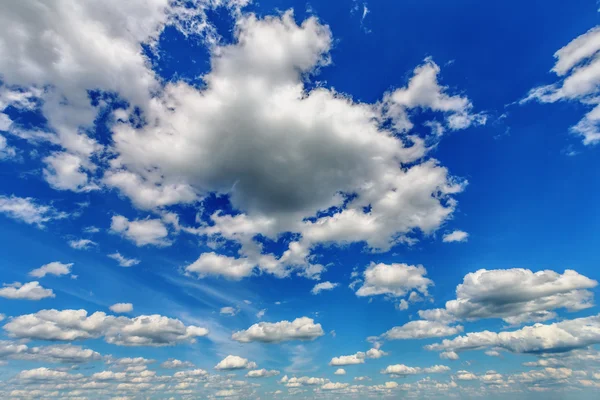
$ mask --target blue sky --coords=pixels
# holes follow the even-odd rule
[[[411,0],[394,2],[344,0],[333,2],[218,0],[59,1],[29,0],[0,4],[0,240],[3,244],[0,270],[0,393],[2,398],[173,399],[212,398],[253,399],[439,398],[592,399],[600,384],[600,315],[596,306],[598,201],[600,124],[600,34],[596,0],[504,2]]]

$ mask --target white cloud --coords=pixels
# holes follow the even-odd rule
[[[232,339],[243,343],[252,342],[275,343],[294,340],[313,340],[325,334],[320,324],[315,324],[313,319],[306,317],[300,317],[291,322],[286,320],[274,323],[262,322],[253,325],[246,330],[236,332],[232,335]]]
[[[56,152],[47,157],[43,160],[46,166],[43,171],[44,177],[51,187],[57,190],[69,190],[77,192],[87,192],[99,189],[97,185],[90,183],[88,175],[85,171],[84,163],[84,159],[80,156],[65,152]]]
[[[238,308],[230,307],[224,307],[220,309],[220,314],[223,315],[234,316],[240,311]]]
[[[592,306],[593,293],[588,290],[597,286],[597,282],[586,277],[572,270],[567,270],[562,274],[549,270],[545,270],[533,273],[530,269],[514,269],[502,270],[488,270],[482,269],[466,275],[462,284],[458,285],[456,291],[457,299],[446,302],[446,310],[457,319],[488,318],[501,318],[510,323],[519,323],[534,320],[543,320],[552,318],[556,315],[550,311],[555,309],[564,308],[570,311],[581,310]]]
[[[259,370],[255,370],[249,371],[246,375],[246,377],[252,378],[256,378],[269,377],[276,376],[280,374],[280,372],[276,370],[271,370],[261,369]]]
[[[59,262],[51,262],[29,272],[30,276],[38,278],[42,278],[48,275],[60,276],[70,274],[73,263],[66,264]]]
[[[67,213],[57,211],[54,207],[38,204],[33,198],[22,198],[14,196],[7,197],[2,195],[0,198],[0,212],[11,218],[33,225],[43,228],[47,222],[54,220],[59,220],[68,217]]]
[[[470,381],[477,380],[478,378],[476,375],[468,371],[461,370],[456,373],[456,379],[463,381]]]
[[[204,253],[193,263],[185,267],[185,271],[188,273],[196,273],[199,277],[214,276],[222,276],[229,279],[236,280],[250,276],[254,267],[254,266],[248,259],[238,259],[231,257],[229,257],[210,252],[211,253]]]
[[[185,342],[194,342],[196,337],[205,336],[209,333],[207,329],[194,326],[185,326],[181,321],[158,315],[143,315],[133,318],[111,316],[101,312],[96,312],[90,315],[84,310],[41,310],[36,313],[18,316],[11,319],[3,328],[9,336],[19,338],[37,340],[70,341],[103,337],[107,343],[126,346],[165,346]]]
[[[36,300],[40,300],[46,298],[51,298],[55,297],[54,292],[50,289],[43,288],[37,281],[33,281],[23,284],[17,282],[10,284],[4,284],[4,287],[0,288],[0,297],[11,299]]]
[[[600,315],[595,316],[563,321],[547,325],[537,324],[513,331],[507,331],[498,333],[489,331],[474,332],[435,344],[425,346],[427,350],[446,351],[462,351],[494,347],[507,350],[514,353],[556,353],[585,348],[591,345],[600,343]]]
[[[0,160],[3,160],[13,158],[17,155],[16,149],[13,147],[8,145],[6,138],[2,135],[0,135]],[[0,113],[0,131],[4,131],[8,130],[7,122],[11,121],[5,121],[9,118],[6,114]]]
[[[381,336],[386,339],[391,340],[414,339],[419,339],[437,337],[450,336],[455,335],[463,331],[463,327],[459,325],[457,326],[449,326],[442,322],[422,320],[415,321],[411,321],[401,326],[393,327]]]
[[[402,376],[419,374],[424,373],[432,374],[435,373],[444,373],[450,371],[449,367],[441,365],[437,365],[430,367],[425,368],[415,367],[410,367],[403,364],[398,364],[394,365],[390,365],[380,372],[383,374]]]
[[[78,239],[76,240],[71,240],[68,242],[69,246],[75,249],[79,249],[84,250],[88,249],[93,246],[97,246],[97,243],[91,240],[87,239]]]
[[[348,365],[363,364],[367,358],[372,359],[376,359],[389,355],[386,352],[378,348],[379,344],[377,342],[376,347],[370,349],[366,352],[357,352],[356,354],[350,355],[341,356],[332,358],[329,365],[334,366],[341,366]]]
[[[597,26],[573,40],[554,54],[557,61],[552,70],[561,80],[557,83],[533,88],[521,103],[536,100],[543,103],[553,103],[559,101],[575,100],[586,106],[592,106],[592,110],[587,113],[571,130],[574,134],[582,136],[584,145],[592,145],[600,143],[600,99],[597,95],[600,91],[600,27]]]
[[[372,263],[364,272],[364,281],[361,287],[357,290],[356,295],[361,296],[387,295],[397,297],[405,296],[410,291],[414,289],[426,295],[428,294],[428,286],[433,285],[432,281],[424,276],[428,273],[422,265],[417,266],[402,264],[378,264]]]
[[[440,353],[440,358],[444,359],[453,360],[457,360],[459,359],[459,355],[456,352],[452,351],[447,351],[449,352],[444,352]]]
[[[133,311],[133,305],[130,303],[117,303],[112,305],[108,308],[115,313],[127,313]]]
[[[332,290],[333,289],[339,285],[338,283],[332,283],[328,281],[326,281],[315,285],[311,291],[311,293],[315,295],[321,292],[322,291]]]
[[[140,263],[141,261],[137,259],[133,258],[127,258],[122,255],[118,252],[111,254],[108,255],[108,257],[113,259],[116,260],[121,267],[131,267]]]
[[[172,243],[167,239],[168,235],[168,231],[166,227],[160,219],[149,219],[131,221],[121,215],[112,216],[111,227],[111,232],[116,233],[133,242],[138,246],[153,245],[162,247],[163,246],[168,246]]]
[[[443,236],[443,242],[447,243],[454,242],[466,242],[468,239],[469,234],[466,232],[459,230],[455,230],[454,232],[448,233]]]
[[[257,367],[256,363],[252,362],[247,359],[237,356],[229,355],[219,362],[214,368],[218,370],[225,370],[246,369],[252,369]]]
[[[256,314],[256,316],[258,319],[262,319],[260,318],[264,317],[265,313],[266,313],[267,309],[263,309],[259,310]]]
[[[20,380],[43,381],[50,381],[55,380],[60,381],[64,381],[81,379],[84,376],[81,374],[70,374],[66,372],[42,367],[36,369],[28,370],[24,370],[17,374],[16,378]]]
[[[40,362],[47,362],[69,364],[81,364],[101,360],[102,356],[97,352],[92,350],[69,344],[59,344],[55,345],[28,348],[25,345],[26,350],[17,353],[13,358]]]
[[[346,371],[342,368],[337,369],[334,373],[336,375],[346,375]]]
[[[176,359],[170,359],[160,364],[160,368],[171,369],[190,368],[194,368],[194,364],[188,361],[183,361]]]

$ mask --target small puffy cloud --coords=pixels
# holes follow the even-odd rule
[[[272,370],[260,369],[259,370],[255,370],[249,371],[246,375],[246,377],[253,378],[259,378],[276,376],[280,374],[280,372],[276,370]]]
[[[356,295],[361,296],[387,295],[397,297],[405,296],[410,290],[417,290],[427,296],[429,286],[433,285],[432,281],[424,276],[428,273],[422,265],[417,266],[402,264],[378,264],[372,263],[365,271],[363,275],[364,279],[363,285],[357,290]]]
[[[108,308],[115,313],[127,313],[133,311],[133,305],[130,303],[117,303],[112,305]]]
[[[306,317],[302,317],[290,322],[286,320],[274,323],[261,322],[253,325],[246,330],[236,332],[232,335],[232,339],[243,343],[254,342],[275,343],[294,340],[313,340],[325,334],[320,324],[315,324],[313,319]]]
[[[86,161],[84,157],[66,152],[56,152],[42,159],[46,166],[43,170],[44,177],[51,187],[57,190],[70,190],[76,192],[87,192],[99,189],[99,186],[89,181],[86,165]]]
[[[120,215],[116,215],[112,217],[110,232],[118,234],[140,246],[152,245],[162,247],[171,245],[171,242],[167,239],[168,235],[168,231],[167,228],[160,219],[151,219],[135,220],[131,221]]]
[[[14,147],[8,145],[6,138],[2,135],[0,135],[0,160],[4,160],[8,159],[13,158],[18,154]],[[7,130],[12,122],[6,114],[0,112],[0,131]]]
[[[466,232],[459,230],[455,230],[454,232],[448,233],[443,236],[443,242],[447,243],[454,242],[466,242],[468,239],[469,234]]]
[[[448,352],[444,352],[440,353],[440,358],[444,359],[453,360],[457,360],[459,359],[459,355],[456,352],[452,351],[446,351]]]
[[[197,337],[205,336],[209,333],[207,329],[195,326],[185,326],[181,321],[159,315],[143,315],[133,318],[111,316],[101,312],[96,312],[88,316],[87,310],[41,310],[36,313],[18,316],[11,319],[3,328],[9,336],[17,338],[36,340],[69,341],[80,340],[103,337],[107,343],[125,346],[166,346],[186,342],[194,342]]]
[[[365,361],[365,354],[360,352],[356,354],[341,356],[332,358],[329,365],[334,366],[343,366],[348,365],[363,364]]]
[[[225,370],[248,369],[252,369],[257,367],[256,363],[252,362],[247,359],[237,356],[229,355],[219,362],[214,368],[218,370]]]
[[[479,349],[492,348],[503,349],[515,353],[556,353],[565,352],[576,349],[582,349],[592,345],[600,343],[600,315],[563,321],[547,325],[538,323],[532,326],[527,326],[515,331],[494,332],[488,331],[474,332],[435,344],[425,346],[427,350],[442,351],[452,351],[456,352]]]
[[[332,382],[328,382],[321,386],[321,390],[338,390],[347,388],[349,385],[348,383]]]
[[[489,351],[485,351],[485,355],[492,357],[498,357],[500,356],[500,352],[493,350],[487,350]]]
[[[315,285],[311,291],[311,292],[314,296],[322,291],[332,290],[333,289],[339,285],[338,283],[332,283],[328,281],[324,282],[322,282]]]
[[[263,309],[259,310],[256,314],[256,316],[258,319],[262,319],[260,318],[264,317],[265,313],[266,313],[267,309]]]
[[[69,246],[75,249],[77,249],[84,250],[97,245],[97,243],[91,240],[87,239],[79,239],[77,240],[72,240],[68,242]]]
[[[403,364],[398,364],[394,365],[390,365],[380,372],[383,374],[403,376],[419,374],[424,373],[430,374],[439,373],[444,373],[450,371],[449,367],[442,365],[437,365],[430,367],[425,368],[415,367],[410,367]]]
[[[41,267],[33,270],[29,272],[30,276],[38,278],[42,278],[48,275],[60,276],[70,274],[73,263],[66,264],[59,262],[52,262]]]
[[[470,381],[477,380],[478,378],[476,375],[468,371],[460,370],[462,371],[458,371],[455,376],[457,378],[456,379],[464,381]]]
[[[131,267],[136,265],[142,262],[138,259],[132,258],[127,258],[119,253],[120,252],[115,252],[117,253],[109,254],[108,257],[113,259],[118,262],[118,264],[122,267]]]
[[[234,280],[239,280],[251,275],[254,267],[254,264],[247,259],[243,258],[240,259],[221,255],[211,252],[207,253],[204,253],[193,263],[185,267],[185,271],[189,274],[193,273],[202,278],[209,276],[219,276]]]
[[[442,322],[423,320],[419,320],[415,321],[411,321],[401,326],[395,327],[392,328],[382,335],[385,339],[391,340],[414,339],[420,339],[436,337],[451,336],[462,332],[463,328],[462,326],[450,326]]]
[[[0,296],[8,299],[31,300],[40,300],[46,298],[51,298],[55,297],[54,292],[50,289],[43,288],[37,281],[33,281],[23,284],[17,282],[10,284],[5,284],[4,287],[0,288]]]
[[[337,369],[334,373],[336,375],[345,375],[346,373],[345,369],[341,368]]]
[[[43,228],[48,221],[63,219],[68,217],[67,213],[57,211],[54,207],[45,205],[38,204],[33,198],[22,198],[14,196],[7,197],[2,195],[0,198],[0,212],[13,219],[21,221],[31,225],[35,225],[40,228]]]
[[[194,364],[188,361],[183,361],[176,359],[170,359],[160,364],[160,368],[171,369],[194,368]]]
[[[229,307],[224,307],[220,309],[220,314],[223,315],[234,316],[240,311],[238,308],[227,306]]]

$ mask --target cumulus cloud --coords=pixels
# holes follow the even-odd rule
[[[388,355],[389,354],[379,348],[379,343],[376,343],[376,347],[372,348],[365,352],[357,352],[356,354],[348,355],[341,356],[332,358],[329,365],[334,366],[341,366],[348,365],[363,364],[367,358],[372,359],[377,359]]]
[[[560,79],[558,83],[533,88],[521,102],[523,103],[534,100],[544,103],[553,103],[559,101],[577,101],[591,109],[577,124],[571,127],[571,131],[575,134],[582,137],[584,145],[594,145],[600,143],[600,99],[597,95],[600,91],[600,27],[596,26],[573,40],[554,54],[556,63],[552,70]]]
[[[51,262],[29,272],[30,276],[38,278],[42,278],[48,275],[60,276],[70,274],[73,263],[69,263],[67,264],[59,262]]]
[[[127,313],[133,311],[133,305],[130,303],[117,303],[112,305],[108,308],[115,313]]]
[[[45,224],[50,221],[63,219],[68,217],[67,213],[57,211],[53,206],[37,204],[37,201],[32,198],[25,198],[17,197],[13,195],[9,197],[2,195],[0,198],[0,212],[13,219],[21,221],[31,225],[35,225],[40,228],[44,228]]]
[[[101,360],[102,356],[97,352],[92,350],[69,344],[58,344],[56,345],[44,346],[28,348],[23,345],[17,346],[20,348],[25,347],[18,352],[11,358],[40,362],[45,362],[69,364],[81,364]]]
[[[313,340],[325,334],[320,324],[315,324],[313,319],[306,317],[300,317],[291,322],[286,320],[274,323],[262,322],[253,325],[246,330],[236,332],[232,335],[232,339],[242,343],[253,342],[275,343],[294,340]]]
[[[238,308],[230,307],[224,307],[220,309],[220,314],[223,315],[234,316],[240,311]]]
[[[331,290],[338,286],[340,284],[336,283],[332,283],[328,281],[326,281],[315,285],[311,291],[311,293],[315,295],[321,292],[322,291],[326,291]]]
[[[17,282],[10,284],[4,284],[2,288],[0,288],[0,296],[9,299],[34,300],[40,300],[46,298],[51,298],[55,297],[54,292],[50,289],[43,288],[37,281],[33,281],[23,284]]]
[[[419,320],[415,321],[411,321],[401,326],[393,327],[381,336],[389,340],[414,339],[419,339],[436,337],[451,336],[462,332],[463,328],[462,326],[449,326],[443,323],[435,321]]]
[[[276,370],[271,370],[262,369],[258,370],[254,370],[250,371],[246,374],[246,377],[253,378],[259,378],[276,376],[280,374],[280,372]]]
[[[394,365],[390,365],[381,371],[382,375],[383,374],[402,376],[419,374],[424,373],[432,374],[435,373],[444,373],[450,371],[449,367],[441,365],[437,365],[430,367],[425,368],[415,367],[410,367],[403,364],[398,364]]]
[[[252,369],[257,367],[257,364],[246,359],[238,356],[229,355],[219,362],[214,368],[218,370],[226,370],[247,369]]]
[[[160,364],[160,368],[171,369],[192,368],[194,367],[194,364],[188,361],[183,361],[176,359],[170,359]]]
[[[75,249],[79,249],[84,250],[88,249],[93,246],[97,246],[97,243],[89,239],[79,239],[75,240],[71,240],[68,242],[69,246]]]
[[[110,254],[109,253],[108,257],[113,259],[116,260],[121,267],[131,267],[140,263],[141,261],[138,259],[132,258],[128,258],[122,255],[118,252]]]
[[[185,271],[189,274],[194,273],[199,277],[214,276],[221,276],[228,279],[237,280],[250,276],[255,265],[250,261],[246,259],[237,259],[232,257],[224,256],[211,252],[209,253],[204,253],[193,263],[185,267]]]
[[[562,308],[572,311],[578,311],[592,306],[593,293],[588,290],[597,286],[597,282],[582,275],[572,270],[567,270],[562,274],[549,270],[534,272],[530,270],[516,268],[504,270],[488,270],[482,269],[466,275],[462,284],[458,285],[456,291],[457,298],[446,303],[446,309],[450,314],[459,319],[496,318],[501,318],[510,323],[518,323],[530,320],[544,320],[556,316],[549,311]]]
[[[433,283],[429,278],[425,277],[427,273],[426,269],[420,265],[416,266],[404,264],[378,264],[373,263],[363,272],[364,281],[362,285],[356,292],[356,296],[363,296],[386,295],[396,297],[405,296],[408,292],[414,289],[426,295],[428,294],[428,289]]]
[[[112,216],[111,227],[111,232],[116,233],[133,242],[138,246],[152,245],[161,247],[170,245],[172,243],[167,239],[168,235],[168,231],[167,228],[160,219],[149,219],[131,221],[120,215]]]
[[[346,373],[345,369],[341,368],[339,368],[333,373],[336,375],[346,375]]]
[[[466,232],[460,230],[456,230],[450,233],[444,234],[443,238],[443,242],[447,243],[454,242],[466,242],[468,239],[469,234]]]
[[[589,317],[567,320],[547,325],[543,324],[537,324],[517,330],[496,333],[490,331],[474,332],[435,344],[424,346],[428,350],[457,352],[477,349],[494,348],[503,349],[515,353],[530,353],[534,354],[545,353],[557,353],[570,351],[576,349],[582,349],[591,345],[600,343],[600,315]]]
[[[36,313],[18,316],[13,318],[3,327],[9,336],[19,338],[35,340],[68,341],[80,340],[103,337],[107,343],[125,346],[163,346],[172,345],[184,342],[194,342],[197,337],[205,336],[209,333],[207,329],[195,326],[185,326],[181,321],[158,315],[144,315],[133,318],[111,316],[101,312],[96,312],[88,316],[87,310],[42,310]]]

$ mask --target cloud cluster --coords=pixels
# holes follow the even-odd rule
[[[325,334],[320,324],[315,324],[313,319],[306,317],[302,317],[290,322],[286,320],[274,323],[262,322],[253,325],[246,330],[236,332],[232,335],[232,339],[243,343],[254,342],[275,343],[294,340],[313,340]]]
[[[55,295],[52,289],[47,289],[41,286],[38,281],[33,281],[24,284],[17,282],[10,284],[4,284],[2,288],[0,288],[0,297],[11,299],[32,300],[40,300],[46,298],[53,298]]]
[[[68,213],[57,211],[52,205],[44,205],[38,204],[33,198],[24,198],[13,196],[8,197],[1,194],[0,199],[0,212],[11,218],[24,222],[31,225],[35,225],[40,228],[43,228],[47,222],[54,220],[60,220],[68,217]]]
[[[70,341],[103,337],[107,343],[125,346],[166,346],[186,342],[194,342],[196,337],[205,336],[209,333],[207,329],[194,326],[185,326],[181,321],[158,315],[144,315],[133,318],[111,316],[101,312],[96,312],[90,315],[84,310],[43,310],[36,313],[18,316],[11,319],[4,327],[8,335],[12,337],[35,340]]]
[[[257,367],[257,364],[246,359],[238,356],[229,355],[219,362],[214,368],[218,370],[226,370],[247,369],[252,369]]]
[[[362,285],[356,292],[356,296],[363,296],[386,295],[394,297],[402,297],[412,290],[418,291],[425,295],[428,295],[428,289],[433,283],[429,278],[425,277],[427,273],[426,269],[421,265],[416,266],[404,264],[378,264],[373,263],[363,272],[363,281]]]
[[[576,101],[593,108],[577,124],[571,127],[571,131],[575,134],[582,137],[584,145],[592,145],[600,143],[600,98],[598,94],[600,90],[600,27],[596,26],[573,40],[554,54],[556,62],[552,70],[561,81],[553,84],[533,88],[521,103],[536,100],[543,103],[553,103],[559,101]]]

